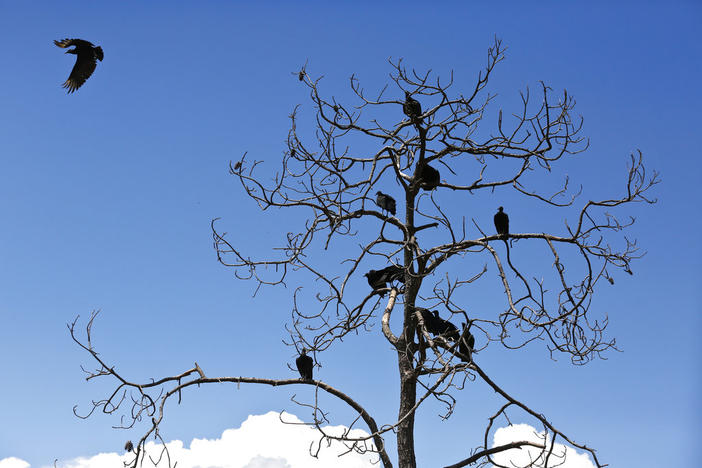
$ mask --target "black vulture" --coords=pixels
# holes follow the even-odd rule
[[[363,275],[367,278],[368,283],[372,288],[374,290],[382,289],[386,287],[385,274],[382,270],[374,270],[372,269],[367,273]],[[381,297],[384,296],[384,293],[380,293]]]
[[[465,323],[462,323],[462,327],[463,331],[459,344],[459,352],[463,355],[468,357],[468,360],[461,356],[461,360],[465,362],[472,362],[472,354],[475,344],[475,338],[469,330],[471,324],[467,325],[467,327]]]
[[[384,275],[384,281],[389,283],[396,280],[404,284],[405,281],[404,276],[404,268],[396,265],[391,265],[381,270],[380,270]]]
[[[504,207],[500,206],[497,213],[494,216],[494,224],[498,234],[505,237],[509,234],[509,219],[507,214],[503,212],[503,208]]]
[[[428,191],[434,190],[440,183],[440,174],[438,170],[426,164],[420,167],[418,176],[419,178],[421,188]]]
[[[131,440],[128,440],[125,445],[124,448],[125,450],[129,452],[133,451],[133,444]]]
[[[376,203],[381,209],[386,211],[390,213],[394,216],[396,213],[396,200],[389,195],[385,194],[380,191],[376,191]]]
[[[422,123],[421,114],[422,114],[421,105],[418,101],[412,98],[409,92],[405,91],[405,101],[403,105],[403,110],[404,114],[411,118],[413,123]]]
[[[437,310],[432,311],[434,316],[438,334],[446,338],[454,341],[458,341],[460,337],[457,327],[447,320],[440,318]]]
[[[367,279],[369,285],[375,290],[382,289],[388,287],[387,283],[391,283],[394,281],[398,281],[404,284],[405,281],[404,276],[404,270],[401,266],[391,265],[380,270],[371,270],[364,275]],[[382,298],[384,296],[384,292],[379,294]]]
[[[299,372],[302,380],[308,381],[313,379],[313,360],[309,355],[308,357],[306,353],[307,349],[303,348],[301,354],[296,360],[296,365]]]
[[[432,312],[427,309],[421,308],[416,308],[420,313],[424,323],[424,325],[428,333],[435,335],[440,334],[440,330],[439,325],[436,320],[436,318]]]
[[[64,53],[68,53],[77,55],[76,62],[67,80],[63,83],[62,87],[68,89],[67,94],[72,93],[84,84],[87,79],[91,76],[95,69],[97,60],[102,61],[104,57],[102,48],[82,39],[69,39],[68,38],[60,41],[54,40],[54,44],[59,47],[64,48],[75,46],[73,49],[69,49]]]

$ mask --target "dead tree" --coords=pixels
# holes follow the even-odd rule
[[[530,185],[528,174],[541,173],[543,178],[589,145],[581,134],[582,120],[573,116],[574,99],[565,91],[557,96],[542,82],[535,94],[527,88],[511,118],[490,110],[494,95],[485,92],[492,72],[505,55],[498,39],[488,50],[487,63],[469,88],[456,91],[452,73],[447,80],[406,69],[401,60],[391,62],[390,84],[370,97],[354,75],[350,78],[351,102],[323,97],[320,79],[313,79],[306,70],[298,75],[310,94],[315,132],[304,126],[301,107],[291,113],[291,130],[273,183],[262,160],[251,160],[245,155],[230,168],[244,192],[263,209],[296,209],[307,216],[297,232],[289,232],[273,258],[253,258],[244,248],[245,239],[232,238],[212,223],[214,244],[220,263],[235,270],[236,278],[253,281],[257,288],[301,283],[300,276],[315,279],[312,287],[294,289],[291,319],[286,328],[291,348],[306,349],[316,358],[353,333],[378,330],[396,352],[401,392],[397,419],[378,424],[369,411],[348,395],[320,380],[206,376],[199,364],[181,374],[145,382],[131,382],[95,352],[90,339],[91,317],[84,337],[78,334],[75,322],[69,326],[72,336],[100,365],[88,378],[107,376],[117,380],[114,394],[93,404],[93,410],[126,414],[126,428],[146,419],[146,430],[134,446],[133,468],[145,457],[145,442],[151,437],[161,440],[159,429],[166,401],[204,384],[228,382],[278,386],[311,385],[348,404],[367,427],[368,437],[337,436],[323,432],[326,415],[316,400],[301,404],[313,408],[311,422],[320,430],[320,440],[341,440],[354,452],[376,452],[383,467],[394,466],[383,440],[397,434],[397,467],[416,468],[414,434],[415,411],[430,397],[445,405],[444,418],[452,416],[458,393],[469,381],[482,382],[504,398],[504,404],[488,416],[482,442],[450,467],[499,465],[492,456],[513,448],[534,447],[540,452],[527,466],[547,466],[563,460],[554,443],[559,442],[588,452],[598,467],[603,467],[594,450],[564,434],[555,423],[501,386],[478,363],[493,344],[517,350],[534,341],[545,342],[551,355],[565,355],[575,364],[584,364],[615,347],[615,340],[606,336],[607,316],[591,308],[592,295],[603,280],[613,283],[617,269],[631,274],[631,262],[642,255],[636,243],[621,233],[635,222],[618,214],[628,203],[654,203],[647,193],[659,180],[656,173],[647,176],[640,151],[631,156],[628,172],[618,194],[582,201],[582,189],[571,190],[567,177],[556,190],[544,191]],[[508,234],[500,235],[491,229],[493,212],[501,204],[509,208],[507,193],[513,199],[523,196],[544,209],[571,217],[558,232],[525,232],[513,221]],[[490,448],[489,439],[498,418],[508,418],[507,411],[521,411],[544,429],[542,442],[518,441]],[[439,308],[444,319],[471,324],[476,349],[467,354],[456,334],[430,333],[424,321],[429,310]],[[504,295],[494,298],[494,311],[476,311],[463,306],[462,290],[480,293],[475,284],[489,281],[488,270],[504,289]],[[530,271],[512,261],[515,252],[541,248],[551,254],[551,271]],[[478,191],[494,194],[495,202],[484,217],[468,224],[460,211]],[[393,265],[400,267],[405,279],[378,289],[367,287],[363,272]],[[403,210],[395,217],[375,206],[375,193],[391,188]],[[421,174],[427,164],[441,168],[442,180],[432,192],[421,192]],[[422,115],[409,118],[402,112],[407,92],[421,103]],[[318,266],[333,251],[344,255],[334,272]],[[457,199],[457,203],[440,205],[437,194]],[[390,323],[393,312],[402,316],[396,327]],[[473,261],[452,269],[466,257]],[[152,457],[168,457],[165,451]]]

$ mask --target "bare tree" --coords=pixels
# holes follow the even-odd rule
[[[254,281],[257,287],[301,284],[300,277],[316,279],[312,287],[294,289],[291,318],[286,328],[290,347],[310,350],[315,359],[338,342],[359,332],[373,332],[379,316],[383,336],[396,352],[400,387],[398,419],[380,424],[351,396],[320,380],[274,379],[263,377],[208,377],[198,364],[180,374],[146,382],[132,382],[97,354],[91,342],[92,315],[84,336],[78,333],[75,320],[69,327],[72,338],[98,362],[97,370],[88,371],[88,378],[111,377],[117,386],[109,397],[93,403],[92,411],[123,414],[123,428],[151,419],[142,437],[133,444],[133,468],[148,456],[171,463],[167,451],[147,455],[143,448],[150,437],[160,440],[159,425],[164,418],[164,403],[189,387],[228,382],[278,386],[309,385],[316,387],[314,401],[298,403],[312,408],[312,421],[323,440],[341,440],[351,452],[375,452],[384,468],[393,466],[384,438],[396,433],[398,467],[415,468],[414,422],[417,408],[430,398],[444,404],[443,418],[452,416],[460,389],[469,381],[480,380],[505,400],[489,417],[482,442],[450,467],[499,465],[493,455],[515,448],[532,447],[539,453],[523,466],[556,466],[564,460],[556,442],[589,452],[598,467],[603,467],[594,450],[572,439],[540,412],[506,391],[473,358],[497,343],[515,351],[536,340],[545,342],[551,354],[567,355],[574,364],[584,364],[616,345],[606,334],[607,316],[590,309],[594,290],[604,279],[612,283],[615,270],[631,273],[630,263],[642,255],[635,242],[622,234],[635,220],[616,215],[622,205],[638,202],[655,203],[646,193],[659,181],[656,173],[647,176],[640,152],[632,156],[622,191],[614,196],[580,202],[582,189],[571,190],[568,178],[551,192],[530,186],[531,174],[546,176],[569,156],[586,150],[589,142],[581,136],[582,119],[573,116],[574,99],[566,92],[556,95],[542,82],[536,92],[522,91],[520,107],[508,117],[489,108],[494,96],[485,90],[495,66],[504,58],[504,48],[498,39],[488,50],[487,63],[465,95],[456,91],[452,73],[448,80],[406,69],[401,60],[391,61],[390,84],[371,96],[353,75],[350,80],[352,103],[322,96],[319,79],[313,79],[304,68],[294,75],[309,89],[314,111],[315,134],[302,127],[299,106],[291,113],[291,125],[280,169],[271,184],[260,161],[243,157],[229,168],[250,198],[262,208],[300,209],[307,215],[298,232],[289,232],[274,257],[255,258],[212,222],[214,244],[220,263],[234,270],[237,278]],[[571,218],[558,233],[508,231],[493,235],[492,220],[472,219],[469,225],[458,210],[470,195],[483,192],[524,196],[544,209],[561,210]],[[508,419],[507,411],[521,411],[543,429],[541,442],[525,440],[491,448],[488,441],[498,419]],[[325,392],[349,405],[358,415],[344,435],[324,433],[327,415],[319,405],[318,392]],[[491,269],[504,289],[504,296],[494,298],[495,311],[469,311],[462,303],[462,290],[476,291]],[[552,270],[535,272],[513,265],[510,251],[539,248],[551,255]],[[376,193],[391,186],[405,211],[398,216],[376,205]],[[358,286],[366,269],[392,267],[397,274],[375,279],[361,297]],[[350,431],[360,419],[366,426],[368,437],[352,437]],[[325,260],[333,251],[343,255],[334,270]],[[468,267],[448,269],[449,264],[472,258]],[[314,301],[315,306],[300,307],[301,296]],[[490,130],[482,127],[493,116],[496,121]],[[444,197],[457,197],[458,203],[439,202]],[[462,329],[449,324],[457,318],[464,323]],[[402,315],[390,324],[393,313]]]

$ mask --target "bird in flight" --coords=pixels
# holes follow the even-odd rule
[[[72,93],[84,84],[87,79],[91,76],[95,69],[97,60],[102,61],[104,56],[102,48],[82,39],[69,39],[68,38],[60,41],[54,40],[54,44],[61,48],[66,48],[74,46],[75,47],[64,52],[77,55],[75,64],[68,78],[62,86],[67,89],[68,94]]]

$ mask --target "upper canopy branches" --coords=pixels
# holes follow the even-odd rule
[[[471,230],[454,218],[456,207],[465,206],[466,199],[442,206],[433,195],[436,190],[462,197],[486,190],[508,189],[548,208],[572,207],[581,190],[571,191],[567,177],[562,186],[550,191],[531,187],[536,171],[547,175],[564,156],[584,151],[589,143],[581,136],[582,118],[571,115],[575,102],[566,92],[556,95],[542,82],[537,93],[523,92],[517,109],[507,119],[501,110],[490,109],[495,96],[484,92],[494,68],[504,57],[504,49],[498,39],[488,51],[487,62],[466,95],[457,90],[452,72],[446,81],[428,71],[422,74],[406,70],[401,60],[391,62],[391,83],[371,98],[355,76],[350,79],[351,103],[321,95],[320,79],[312,79],[305,68],[297,76],[309,90],[314,110],[315,133],[297,131],[303,115],[298,105],[291,114],[291,126],[279,170],[271,184],[258,174],[261,161],[249,161],[245,156],[230,169],[248,194],[262,209],[304,207],[307,219],[297,233],[288,232],[279,259],[253,259],[236,248],[213,226],[215,245],[221,263],[236,268],[238,277],[256,279],[260,285],[283,283],[290,269],[304,269],[323,286],[316,296],[323,306],[317,315],[305,312],[305,323],[316,317],[315,339],[305,345],[320,350],[353,329],[366,325],[371,314],[380,304],[372,294],[362,300],[345,298],[346,284],[371,269],[379,270],[393,263],[403,267],[412,302],[424,278],[437,272],[453,255],[480,254],[495,267],[505,289],[506,307],[499,317],[485,320],[499,329],[490,338],[516,348],[535,338],[547,338],[552,349],[570,354],[575,362],[584,362],[613,345],[601,335],[607,320],[590,322],[586,316],[595,284],[601,277],[612,281],[610,269],[619,268],[630,272],[630,261],[641,256],[635,243],[627,240],[623,249],[611,246],[607,234],[621,231],[633,221],[620,221],[606,210],[630,202],[651,202],[644,193],[657,182],[657,174],[647,177],[640,154],[632,158],[626,193],[618,198],[587,201],[576,218],[559,233],[525,232],[518,228],[507,237],[480,228],[484,221],[472,219],[477,229]],[[540,273],[519,271],[492,243],[508,239],[527,249],[526,241],[541,243],[553,257],[553,276],[561,291],[549,293]],[[310,249],[327,249],[333,240],[344,246],[343,271],[328,272]],[[446,290],[431,297],[452,313],[461,310]],[[562,266],[575,255],[581,257],[582,272]],[[526,338],[515,342],[506,330],[516,324]],[[393,205],[378,202],[379,193],[392,198]],[[420,231],[434,227],[430,236],[419,236]],[[292,334],[303,340],[298,326]],[[508,204],[504,196],[494,206]]]

